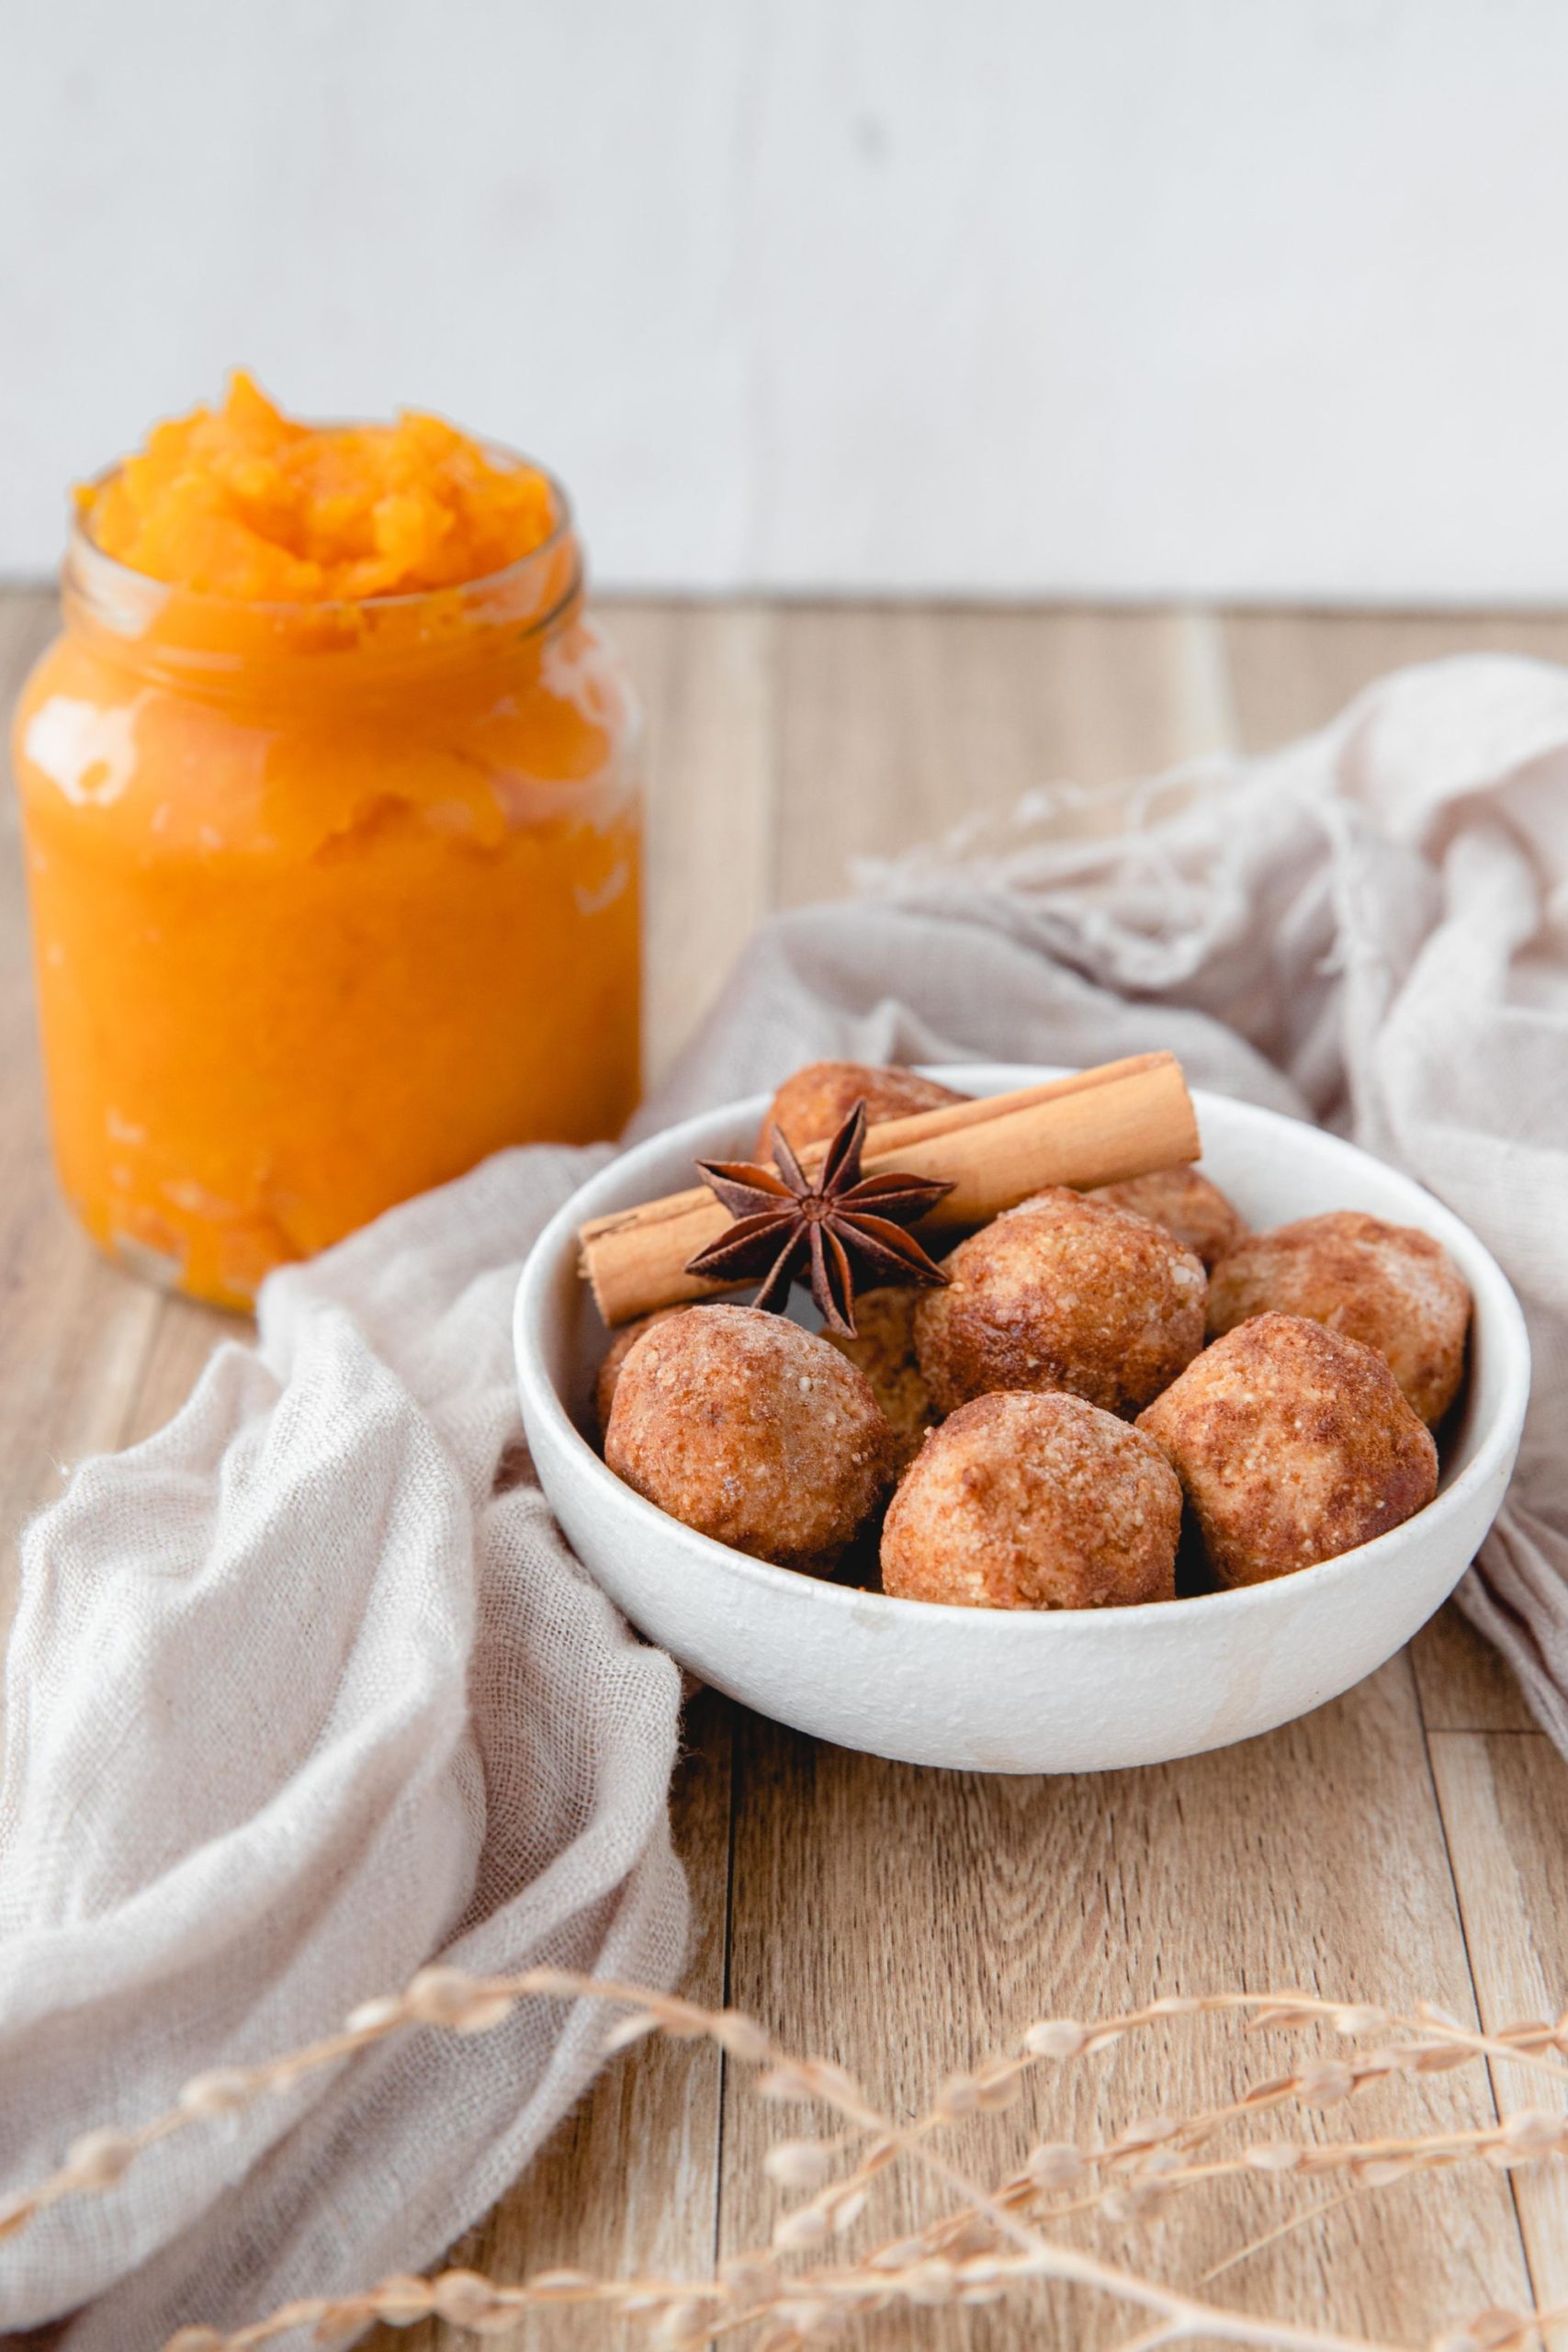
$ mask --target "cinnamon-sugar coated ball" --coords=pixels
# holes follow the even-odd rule
[[[1086,1196],[1134,1211],[1160,1226],[1199,1258],[1211,1274],[1216,1262],[1247,1236],[1247,1226],[1227,1196],[1191,1162],[1091,1190]]]
[[[1206,1278],[1199,1259],[1145,1217],[1061,1187],[1037,1194],[965,1239],[945,1261],[948,1286],[922,1293],[914,1316],[919,1367],[940,1414],[997,1390],[1066,1391],[1129,1418],[1158,1394],[1196,1354],[1202,1342]]]
[[[1437,1447],[1381,1356],[1361,1343],[1304,1317],[1269,1313],[1244,1323],[1209,1347],[1140,1417],[1137,1427],[1159,1442],[1174,1464],[1197,1520],[1211,1566],[1221,1583],[1232,1587],[1265,1581],[1337,1555],[1404,1522],[1433,1499],[1438,1479]]]
[[[936,1416],[916,1356],[913,1324],[918,1294],[913,1288],[881,1286],[861,1293],[854,1300],[855,1335],[823,1334],[829,1343],[862,1371],[871,1386],[893,1432],[898,1466],[902,1466],[917,1453]]]
[[[885,1522],[881,1551],[884,1591],[908,1599],[1003,1609],[1082,1609],[1171,1599],[1181,1513],[1180,1484],[1157,1444],[1124,1421],[1069,1394],[991,1393],[962,1408],[931,1435],[897,1490]]]
[[[1308,1217],[1247,1238],[1227,1256],[1210,1285],[1208,1317],[1211,1334],[1222,1334],[1269,1310],[1309,1318],[1371,1347],[1383,1356],[1414,1409],[1430,1426],[1439,1421],[1457,1394],[1463,1374],[1471,1307],[1469,1287],[1445,1250],[1428,1234],[1351,1210]]]
[[[601,1442],[607,1431],[615,1387],[625,1358],[644,1332],[670,1317],[691,1311],[688,1304],[661,1308],[621,1327],[615,1332],[595,1377],[594,1408]]]
[[[755,1156],[763,1160],[771,1155],[773,1125],[777,1121],[794,1148],[830,1138],[859,1100],[865,1100],[868,1125],[943,1107],[967,1099],[953,1090],[905,1068],[864,1065],[844,1061],[825,1061],[805,1066],[780,1086],[759,1129]]]
[[[822,1340],[779,1316],[743,1306],[705,1304],[694,1312],[663,1319],[639,1336],[621,1363],[606,1434],[605,1461],[620,1477],[660,1509],[718,1542],[782,1565],[818,1571],[829,1569],[891,1484],[894,1440],[864,1376]]]

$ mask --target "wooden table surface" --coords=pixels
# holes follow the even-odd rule
[[[1164,1991],[1299,1985],[1400,2004],[1426,1996],[1489,2025],[1558,2013],[1568,1987],[1568,1774],[1495,1661],[1450,1609],[1374,1678],[1310,1717],[1261,1740],[1168,1768],[1081,1779],[989,1779],[907,1769],[822,1747],[705,1694],[692,1706],[674,1805],[697,1921],[687,1988],[761,2015],[793,2046],[841,2057],[909,2113],[945,2072],[1001,2046],[1032,2016],[1089,2015]],[[649,1048],[655,1076],[698,1016],[750,926],[769,908],[837,892],[850,855],[897,847],[1045,781],[1122,778],[1217,746],[1264,747],[1327,718],[1363,684],[1400,662],[1483,646],[1568,661],[1568,619],[636,603],[609,614],[649,704],[653,762]],[[144,1288],[96,1256],[54,1196],[37,1078],[14,804],[0,813],[0,1069],[8,1111],[0,1133],[0,1505],[7,1537],[83,1455],[137,1439],[175,1409],[225,1319]],[[710,2051],[646,2044],[615,2064],[460,2256],[508,2277],[547,2263],[705,2273],[717,2252],[765,2240],[775,2208],[758,2162],[776,2126]],[[1227,2301],[1414,2343],[1481,2307],[1568,2301],[1568,2185],[1558,2173],[1431,2177],[1336,2204],[1215,2281]],[[1126,2319],[1043,2301],[881,2330],[877,2342],[1086,2347],[1121,2340]],[[1226,2046],[1192,2034],[1115,2054],[1081,2095],[1107,2120],[1158,2109],[1236,2061]],[[1161,2272],[1188,2283],[1289,2208],[1267,2180],[1212,2200],[1191,2198],[1162,2226]],[[1472,2068],[1370,2094],[1393,2130],[1540,2098]],[[53,627],[49,598],[0,597],[0,703]],[[378,2352],[478,2343],[439,2325],[376,2337]]]

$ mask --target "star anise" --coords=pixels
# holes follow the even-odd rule
[[[690,1261],[686,1271],[721,1280],[766,1276],[753,1304],[766,1310],[784,1312],[793,1280],[805,1273],[828,1329],[850,1337],[854,1334],[853,1301],[856,1283],[942,1285],[949,1278],[902,1226],[916,1222],[953,1188],[952,1183],[894,1170],[862,1178],[860,1169],[866,1123],[865,1102],[858,1102],[829,1143],[815,1182],[807,1175],[781,1129],[773,1127],[775,1164],[699,1162],[699,1172],[736,1221],[730,1229]]]

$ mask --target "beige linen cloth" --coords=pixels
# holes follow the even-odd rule
[[[257,1350],[224,1347],[170,1429],[119,1458],[88,1464],[25,1538],[0,1811],[0,2186],[22,2186],[51,2170],[75,2131],[156,2114],[192,2071],[291,2047],[437,1954],[486,1972],[550,1961],[669,1982],[680,1968],[685,1905],[663,1812],[677,1732],[676,1670],[632,1637],[567,1555],[520,1455],[509,1351],[510,1294],[527,1242],[598,1155],[514,1151],[266,1286]],[[1416,1172],[1485,1237],[1521,1291],[1536,1346],[1536,1392],[1517,1482],[1462,1601],[1509,1658],[1547,1729],[1568,1749],[1568,672],[1480,658],[1400,674],[1368,695],[1325,733],[1264,759],[1200,764],[1134,795],[1135,829],[1074,842],[1061,826],[1113,820],[1079,796],[1040,794],[1010,821],[866,876],[861,899],[780,919],[759,933],[720,1009],[642,1126],[763,1085],[809,1057],[1094,1060],[1167,1043],[1198,1081],[1327,1121]],[[244,2322],[294,2293],[344,2291],[430,2260],[498,2195],[593,2072],[604,2019],[579,2007],[528,2006],[488,2037],[409,2033],[281,2103],[184,2134],[150,2153],[109,2195],[70,2200],[0,2251],[0,2325],[85,2306],[64,2336],[74,2352],[142,2352],[184,2321]]]

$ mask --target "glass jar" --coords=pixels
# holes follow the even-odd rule
[[[460,587],[327,604],[264,605],[174,588],[107,559],[77,526],[64,564],[64,629],[33,671],[17,710],[15,750],[26,846],[42,1039],[58,1170],[67,1197],[94,1238],[130,1265],[209,1301],[243,1306],[269,1269],[329,1244],[397,1201],[456,1175],[505,1144],[611,1136],[632,1110],[639,1087],[639,720],[621,664],[583,608],[581,552],[559,490],[557,526],[546,543],[502,572]]]

